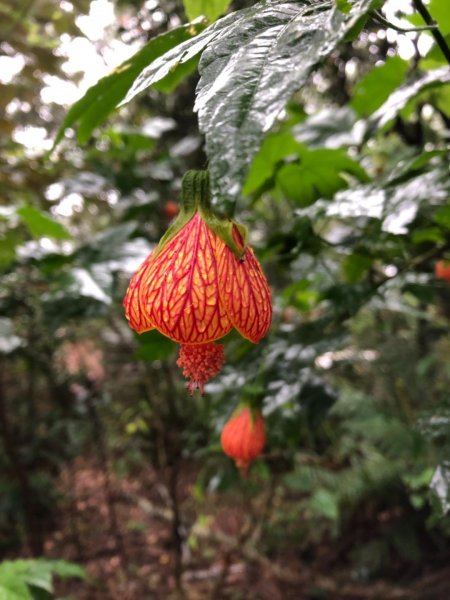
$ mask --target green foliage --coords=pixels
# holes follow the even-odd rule
[[[202,24],[197,23],[183,26],[154,38],[132,57],[120,65],[109,75],[103,78],[88,90],[86,94],[75,104],[67,114],[61,126],[55,139],[54,146],[58,144],[63,137],[66,130],[78,122],[77,137],[80,144],[85,143],[90,137],[93,130],[106,119],[109,113],[124,99],[135,80],[148,64],[152,62],[172,48],[197,35],[203,28]],[[184,60],[179,62],[183,68],[180,74],[178,71],[179,67],[178,63],[174,63],[169,70],[158,79],[166,79],[163,91],[171,91],[180,79],[185,77],[195,65]]]
[[[63,240],[71,239],[71,237],[67,230],[59,223],[34,207],[29,205],[24,205],[17,210],[17,213],[32,235],[37,238],[48,236],[56,239]]]
[[[324,11],[322,6],[314,12],[308,5],[291,4],[287,3],[274,7],[261,4],[245,12],[230,25],[226,35],[212,40],[203,53],[199,68],[201,77],[197,90],[195,109],[198,113],[200,129],[205,135],[213,190],[223,199],[235,200],[245,180],[252,160],[263,140],[263,133],[269,130],[293,93],[304,85],[312,69],[329,55],[335,46],[343,39],[359,18],[369,10],[371,3],[367,1],[355,2],[350,12],[345,15],[335,10],[331,3]],[[220,94],[214,92],[217,73],[221,73],[220,84]]]
[[[368,131],[372,133],[374,129],[378,129],[386,127],[412,99],[416,98],[420,92],[437,87],[448,85],[450,82],[450,75],[446,66],[442,68],[431,70],[411,83],[408,83],[393,92],[386,101],[372,116],[368,122],[369,126]]]
[[[172,341],[165,337],[156,330],[152,330],[141,334],[138,338],[139,347],[135,354],[136,359],[149,361],[158,360],[166,360],[172,356],[176,347]]]
[[[216,20],[220,15],[224,14],[231,2],[231,0],[183,0],[184,7],[189,21],[192,21],[200,16],[205,16],[210,22]]]
[[[41,600],[54,597],[53,579],[55,575],[61,578],[74,578],[85,579],[86,575],[85,570],[75,564],[64,561],[54,561],[41,559],[29,560],[23,560],[7,561],[0,563],[0,598],[3,600]]]
[[[447,6],[445,0],[431,0],[428,6],[428,8],[432,16],[438,24],[440,31],[444,34],[450,33],[450,17]]]
[[[124,102],[128,102],[139,93],[163,79],[178,66],[186,63],[203,51],[199,69],[201,77],[197,90],[195,109],[198,113],[200,129],[205,134],[213,189],[224,200],[235,200],[243,184],[251,162],[262,142],[263,132],[268,130],[293,93],[305,83],[312,69],[329,55],[333,49],[371,8],[372,0],[357,0],[348,13],[341,13],[331,4],[316,10],[294,3],[272,7],[262,3],[223,18],[192,39],[179,44],[168,52],[159,47],[156,52],[151,47],[151,56],[136,62],[136,68],[130,69],[128,63],[116,74],[105,78],[74,106],[67,116],[58,137],[57,142],[67,127],[81,117],[87,125],[78,132],[84,138],[123,97],[128,89]],[[220,94],[211,94],[217,76],[221,72]],[[118,95],[110,93],[109,88],[117,83]],[[103,103],[102,94],[108,91],[108,104]],[[144,69],[144,62],[151,63]],[[169,47],[175,45],[172,38]]]
[[[398,57],[389,57],[383,65],[376,67],[360,80],[354,88],[352,92],[352,98],[350,105],[360,117],[366,117],[371,114],[383,104],[389,96],[403,81],[408,68],[407,62]]]
[[[290,200],[298,206],[303,207],[308,206],[320,198],[332,198],[338,190],[347,187],[349,176],[365,182],[369,179],[367,174],[362,167],[342,150],[323,149],[311,150],[295,141],[292,136],[284,132],[267,137],[253,163],[243,191],[247,194],[254,192],[261,192],[276,187]]]

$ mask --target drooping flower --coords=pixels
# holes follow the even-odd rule
[[[252,409],[248,406],[241,406],[235,412],[225,425],[222,431],[221,438],[221,445],[224,453],[234,459],[238,468],[246,473],[251,462],[260,455],[266,443],[265,426],[264,420],[260,411],[256,409]]]
[[[436,278],[444,280],[450,282],[450,261],[440,260],[436,262],[435,267],[435,274]]]
[[[178,363],[190,381],[188,388],[192,393],[196,387],[202,391],[207,380],[218,373],[223,362],[223,349],[212,343],[223,337],[234,327],[241,335],[256,344],[266,335],[270,325],[272,312],[270,291],[266,279],[252,250],[247,244],[247,231],[243,226],[212,211],[210,204],[208,172],[189,171],[183,179],[181,211],[158,245],[133,276],[124,299],[125,313],[131,327],[139,333],[155,328],[171,339],[181,344]]]

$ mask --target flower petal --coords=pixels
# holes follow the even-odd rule
[[[154,251],[153,250],[142,264],[132,278],[128,287],[123,303],[125,310],[125,314],[130,326],[138,333],[142,333],[148,330],[154,329],[155,327],[145,309],[145,305],[142,301],[142,284],[145,273],[152,259]]]
[[[217,254],[221,298],[231,322],[241,335],[254,343],[258,343],[266,334],[270,326],[272,315],[271,293],[266,278],[252,249],[247,246],[243,259],[238,259],[222,241],[223,247]],[[242,239],[236,227],[233,228],[233,236],[236,242],[242,246]]]
[[[228,333],[232,326],[225,310],[220,303],[217,266],[215,256],[218,242],[222,243],[214,233],[210,231],[197,212],[188,223],[172,238],[167,242],[153,260],[149,262],[142,276],[140,297],[149,319],[159,331],[173,340],[182,343],[195,344],[211,342],[222,337]]]

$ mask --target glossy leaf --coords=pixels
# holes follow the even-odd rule
[[[366,219],[375,219],[380,220],[382,231],[398,235],[407,233],[419,210],[422,206],[439,205],[446,200],[450,191],[448,171],[445,167],[440,167],[410,178],[406,181],[383,187],[376,183],[337,192],[335,196],[331,202],[320,201],[309,207],[296,212],[302,216],[308,216],[313,219],[320,217],[327,217],[332,220],[341,219],[345,221],[354,219],[361,223]],[[447,207],[442,206],[435,211],[435,219],[440,224],[446,226]]]
[[[231,0],[183,0],[185,11],[189,21],[192,21],[200,16],[204,16],[211,22],[215,20],[220,16],[224,14],[231,2]]]
[[[198,112],[200,127],[206,137],[206,148],[209,159],[213,190],[222,199],[234,201],[240,192],[253,158],[260,146],[264,135],[271,127],[292,94],[303,86],[313,68],[329,55],[350,30],[370,9],[372,4],[371,0],[361,0],[353,3],[351,11],[347,14],[341,13],[331,1],[312,5],[295,2],[261,2],[250,9],[230,16],[234,19],[233,26],[210,40],[202,56],[199,67],[201,77],[198,87],[195,108]]]
[[[28,205],[24,205],[16,211],[21,220],[35,238],[44,237],[50,237],[55,239],[64,240],[72,239],[69,232],[59,223],[43,212],[32,206]]]
[[[132,57],[120,65],[111,73],[101,79],[87,91],[85,95],[73,105],[67,114],[55,138],[54,147],[60,142],[66,130],[77,122],[79,124],[77,138],[80,144],[86,142],[95,128],[105,120],[108,115],[124,98],[138,76],[147,65],[172,48],[195,36],[205,27],[201,22],[183,26],[153,38],[139,51]],[[159,80],[167,75],[169,80],[165,86],[161,86],[161,91],[170,91],[180,78],[188,74],[193,67],[192,63],[179,74],[176,61]]]
[[[221,19],[194,37],[192,37],[174,47],[170,50],[160,55],[146,66],[135,80],[120,105],[126,104],[137,95],[147,89],[147,88],[156,84],[167,77],[177,69],[181,68],[187,63],[195,59],[214,38],[222,32],[226,33],[237,17],[233,14]],[[193,32],[197,32],[203,28],[203,24],[193,24],[191,26]]]
[[[447,85],[450,83],[450,71],[448,67],[443,67],[428,72],[416,80],[401,87],[392,93],[386,101],[372,116],[369,120],[368,132],[384,127],[397,116],[400,111],[407,105],[409,101],[425,90],[433,87]]]
[[[293,129],[293,134],[295,139],[306,144],[311,148],[320,147],[333,149],[360,144],[362,140],[362,131],[361,127],[355,127],[356,121],[356,116],[353,110],[347,106],[337,108],[326,108],[319,112],[309,117],[303,122],[297,125]]]

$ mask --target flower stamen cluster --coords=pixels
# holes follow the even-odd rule
[[[187,388],[191,395],[198,389],[203,396],[204,392],[204,386],[207,381],[219,373],[224,362],[224,346],[221,344],[208,343],[197,345],[181,344],[177,364],[182,370],[183,374],[189,381]]]

